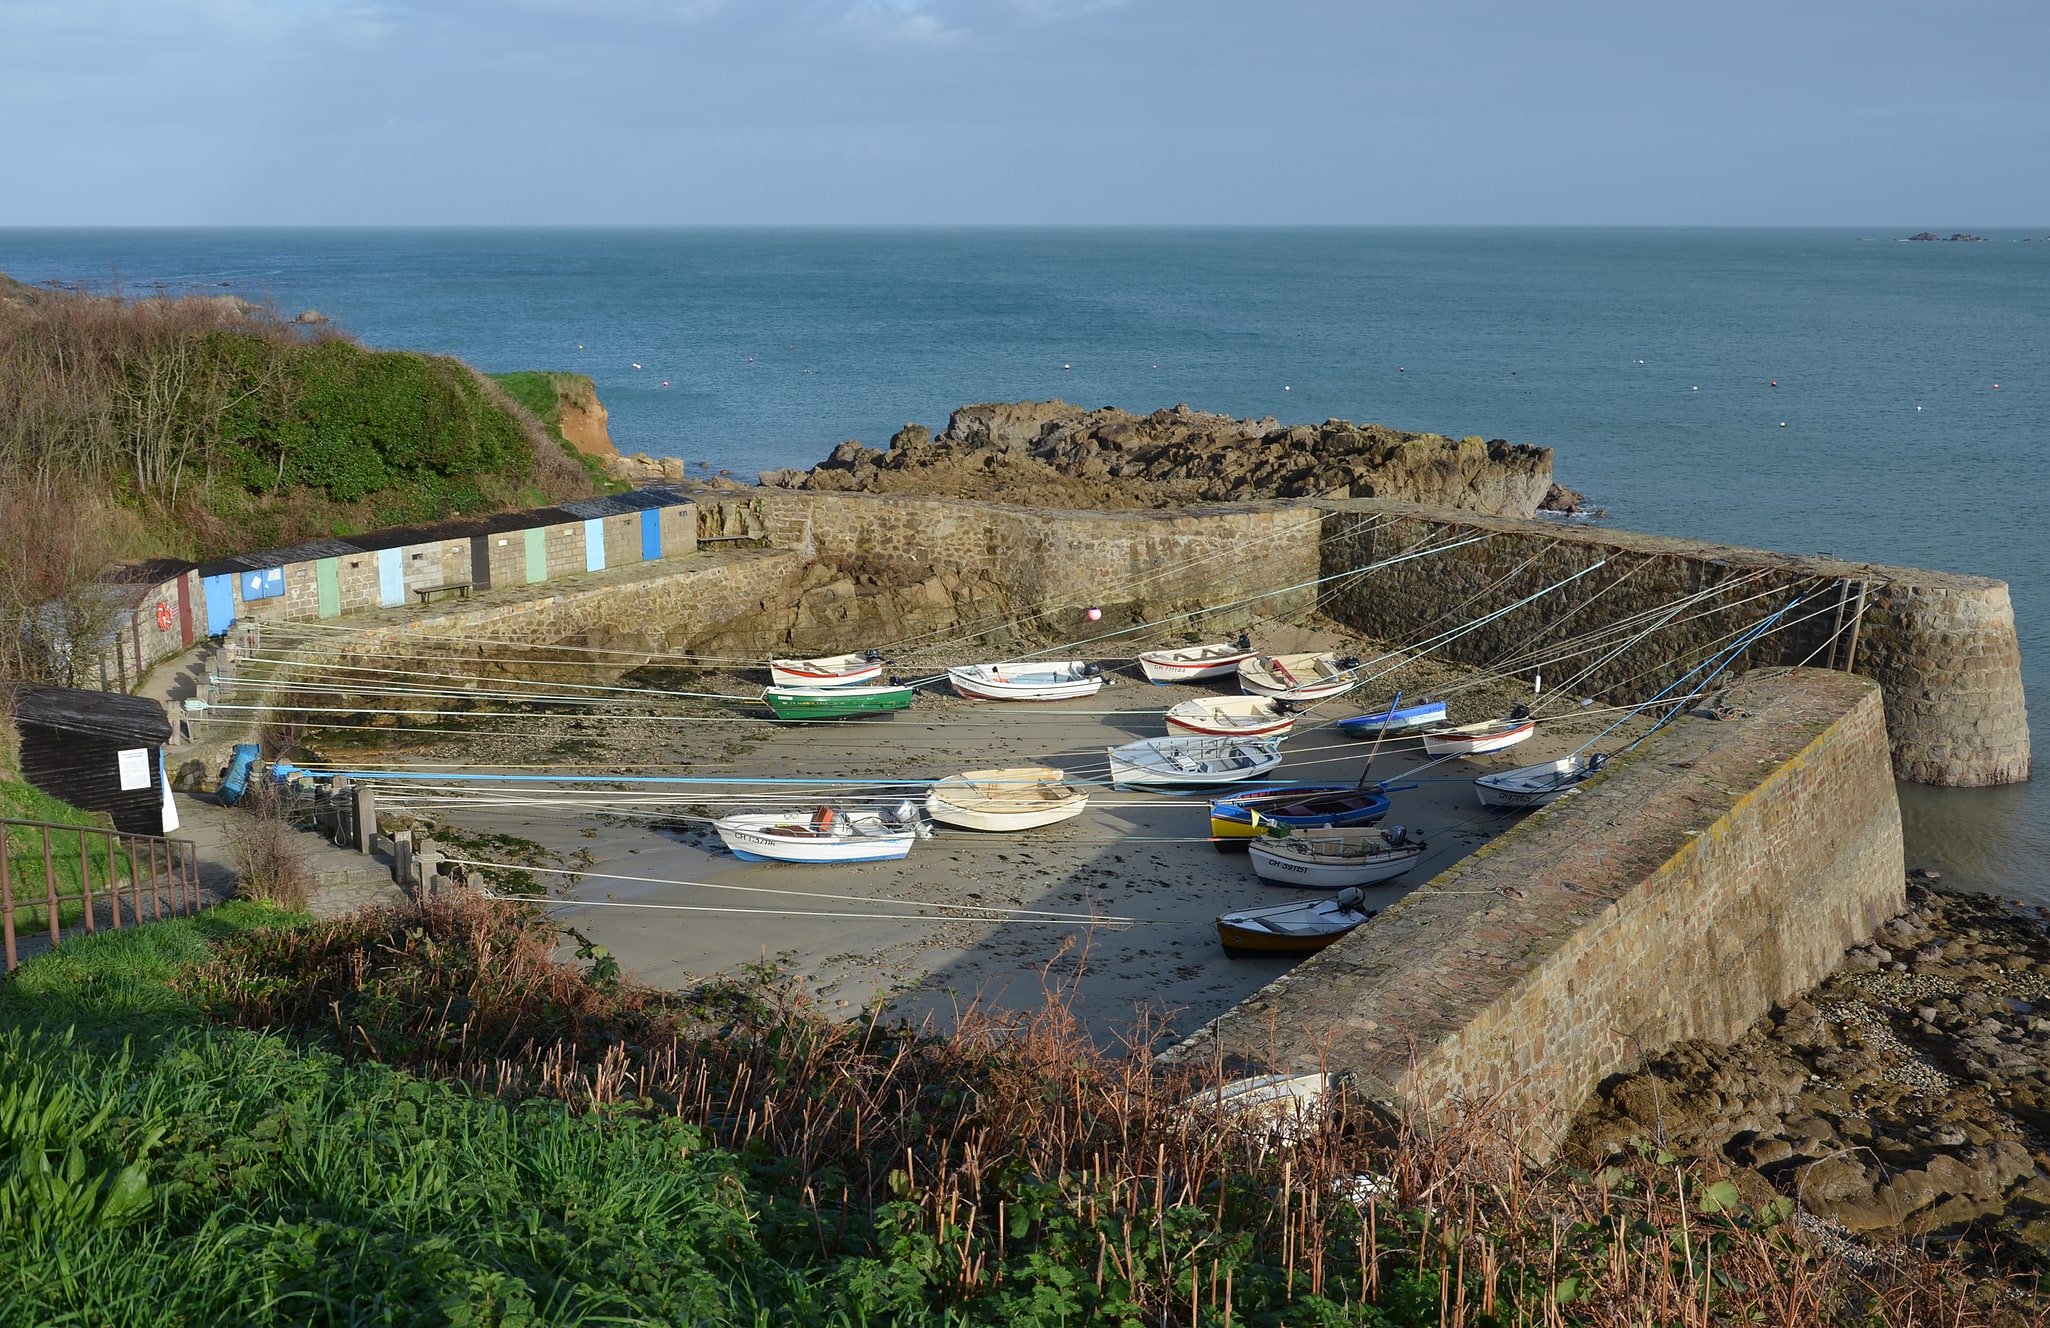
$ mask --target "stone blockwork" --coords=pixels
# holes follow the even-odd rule
[[[1323,568],[1327,576],[1417,549],[1475,540],[1442,555],[1407,561],[1354,583],[1338,582],[1325,594],[1325,611],[1377,639],[1412,642],[1605,562],[1574,585],[1444,646],[1450,658],[1529,677],[1614,700],[1645,700],[1673,679],[1672,661],[1699,659],[1800,595],[1778,630],[1747,651],[1737,665],[1810,664],[1853,669],[1882,685],[1895,770],[1903,779],[1967,787],[2026,781],[2032,761],[2015,628],[2006,583],[1985,578],[1775,553],[1536,520],[1482,517],[1388,501],[1319,502],[1325,513]],[[1727,591],[1658,626],[1656,616],[1685,596],[1722,585]],[[1572,658],[1557,658],[1557,642],[1604,627],[1610,631]],[[1603,663],[1633,632],[1656,625],[1657,629]]]
[[[1811,987],[1904,904],[1901,835],[1878,689],[1865,679],[1813,669],[1754,675],[1718,698],[1723,719],[1682,718],[1569,798],[1535,815],[1181,1044],[1177,1057],[1220,1055],[1289,1071],[1347,1071],[1361,1091],[1400,1112],[1448,1113],[1485,1103],[1528,1125],[1528,1147],[1543,1156],[1558,1146],[1576,1110],[1603,1078],[1685,1038],[1730,1041],[1770,1007]]]

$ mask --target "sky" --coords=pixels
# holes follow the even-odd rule
[[[6,126],[0,226],[195,225],[1499,224],[2040,226],[2050,222],[2050,5],[2040,0],[1729,0],[1711,5],[1454,0],[342,0],[0,0],[0,123]]]

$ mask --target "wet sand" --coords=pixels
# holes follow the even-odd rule
[[[970,701],[929,689],[911,710],[889,716],[799,725],[764,725],[737,747],[724,732],[695,754],[687,740],[676,753],[691,775],[862,781],[848,786],[672,789],[667,807],[646,804],[644,791],[589,790],[584,807],[466,806],[439,813],[465,829],[519,835],[578,858],[584,874],[563,895],[560,919],[611,951],[636,981],[675,989],[765,961],[803,979],[829,1010],[850,1014],[877,1001],[907,1018],[946,1021],[973,1003],[1014,1011],[1040,1005],[1050,984],[1070,988],[1074,1009],[1099,1036],[1113,1037],[1133,1025],[1141,1006],[1185,1032],[1221,1013],[1292,966],[1291,957],[1227,958],[1213,922],[1225,910],[1317,896],[1260,882],[1244,854],[1220,855],[1209,840],[1207,799],[1107,788],[1106,747],[1166,731],[1160,712],[1179,699],[1237,691],[1230,677],[1199,686],[1154,686],[1123,676],[1090,699],[1036,704]],[[902,861],[840,866],[744,863],[723,849],[705,818],[728,810],[893,804],[923,789],[881,787],[886,780],[934,780],[967,769],[1045,762],[1093,783],[1088,811],[1057,826],[1010,835],[940,828]],[[1373,766],[1373,778],[1392,786],[1393,807],[1384,825],[1402,824],[1426,838],[1430,851],[1402,878],[1367,889],[1369,907],[1383,908],[1514,823],[1477,805],[1472,776],[1567,754],[1596,730],[1595,718],[1573,712],[1504,754],[1435,765],[1415,781],[1405,776],[1425,761],[1418,738],[1390,736]],[[1373,745],[1319,726],[1384,705],[1386,685],[1327,704],[1299,723],[1273,781],[1354,783]],[[1454,699],[1455,721],[1498,715],[1527,690],[1504,678]],[[1093,915],[1097,923],[966,916],[946,906],[1048,910]],[[1268,649],[1321,648],[1336,637],[1307,631]]]

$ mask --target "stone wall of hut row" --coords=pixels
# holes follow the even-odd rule
[[[1803,663],[1856,671],[1882,687],[1895,771],[1902,778],[1932,785],[1978,786],[2027,780],[2032,760],[2014,621],[2006,583],[1986,578],[1766,552],[1545,521],[1484,517],[1385,501],[1324,501],[1323,567],[1327,573],[1386,559],[1402,551],[1486,536],[1446,554],[1405,563],[1327,592],[1323,606],[1333,617],[1379,639],[1413,642],[1608,560],[1572,586],[1448,644],[1443,653],[1454,660],[1530,675],[1539,670],[1530,656],[1552,643],[1667,606],[1692,593],[1757,575],[1742,588],[1692,609],[1574,685],[1576,693],[1624,701],[1646,700],[1680,673],[1672,662],[1697,660],[1749,624],[1803,596],[1779,630],[1746,651],[1733,668]],[[1541,667],[1547,686],[1562,683],[1621,642],[1614,639],[1581,658],[1556,660]]]
[[[1480,1104],[1520,1131],[1531,1153],[1548,1157],[1599,1082],[1684,1039],[1732,1040],[1774,1005],[1809,989],[1905,904],[1901,830],[1879,688],[1864,678],[1818,670],[1765,670],[1726,690],[1724,719],[1681,718],[1563,801],[1533,815],[1229,1012],[1170,1053],[1258,1069],[1348,1074],[1358,1090],[1394,1113],[1449,1117]]]

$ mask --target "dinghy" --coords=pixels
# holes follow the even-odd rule
[[[1146,678],[1155,685],[1167,685],[1223,676],[1234,672],[1243,661],[1253,658],[1256,653],[1245,636],[1234,643],[1220,643],[1144,652],[1136,657]]]
[[[1098,664],[1081,661],[1034,661],[1026,662],[980,664],[950,668],[947,674],[957,694],[972,699],[1023,701],[1047,701],[1086,697],[1100,690],[1106,681]]]
[[[1315,951],[1328,946],[1373,916],[1377,910],[1364,907],[1364,893],[1355,887],[1340,891],[1336,896],[1231,912],[1219,916],[1216,923],[1220,939],[1228,954],[1239,952],[1296,953]]]
[[[1383,733],[1418,727],[1443,725],[1447,715],[1446,702],[1421,703],[1343,719],[1335,722],[1332,727],[1349,738],[1376,739]]]
[[[1485,807],[1512,810],[1544,806],[1571,792],[1600,770],[1606,761],[1606,755],[1571,756],[1556,761],[1531,765],[1475,779],[1480,804]]]
[[[905,858],[916,840],[930,835],[930,828],[918,818],[916,806],[908,802],[891,812],[838,809],[823,805],[810,812],[739,813],[713,821],[714,829],[736,857],[746,861],[776,861],[796,863],[854,863]]]
[[[1166,711],[1165,720],[1170,730],[1213,736],[1278,736],[1288,733],[1297,719],[1291,704],[1271,697],[1227,696],[1198,698],[1178,703]]]
[[[1536,721],[1521,706],[1506,718],[1484,721],[1450,728],[1429,730],[1423,734],[1425,753],[1434,756],[1469,756],[1502,750],[1527,740],[1534,733]]]
[[[762,700],[780,719],[821,719],[889,712],[907,708],[913,703],[914,689],[907,684],[839,687],[770,687],[763,692]]]
[[[1280,838],[1264,837],[1251,842],[1249,850],[1255,874],[1272,883],[1302,888],[1333,889],[1379,884],[1407,872],[1429,847],[1399,826],[1386,831],[1370,828],[1293,833]]]
[[[1282,759],[1277,738],[1216,738],[1191,735],[1143,739],[1109,749],[1110,774],[1113,784],[1202,786],[1234,782],[1255,777],[1278,766]]]
[[[860,653],[806,660],[770,659],[771,683],[779,687],[831,687],[852,686],[870,683],[880,678],[883,662],[879,651],[869,650]]]
[[[1273,825],[1296,829],[1368,825],[1383,818],[1389,809],[1390,799],[1378,786],[1312,785],[1256,789],[1210,802],[1211,832],[1218,851],[1228,853],[1245,851],[1254,837]]]
[[[1240,689],[1245,694],[1278,697],[1294,701],[1326,699],[1352,689],[1361,682],[1354,671],[1360,663],[1359,658],[1327,652],[1319,654],[1295,654],[1276,656],[1257,656],[1244,660],[1237,667]]]
[[[1018,831],[1058,823],[1080,814],[1088,801],[1087,792],[1065,782],[1065,772],[1057,768],[1031,766],[969,771],[934,783],[925,802],[927,814],[935,821],[978,831]]]

